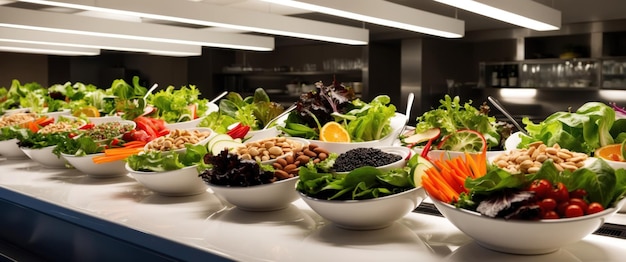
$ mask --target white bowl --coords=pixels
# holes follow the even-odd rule
[[[79,171],[91,177],[96,178],[105,178],[125,176],[128,172],[125,168],[126,163],[122,160],[99,164],[93,163],[93,157],[98,156],[104,155],[104,153],[92,154],[84,156],[77,156],[61,153],[62,157],[71,165]]]
[[[276,126],[267,129],[259,130],[252,130],[247,133],[244,139],[247,142],[255,141],[260,140],[267,138],[273,137],[277,137],[280,133]]]
[[[54,112],[50,112],[43,114],[46,115],[48,117],[52,117],[54,120],[56,122],[60,116],[67,116],[71,115],[71,111],[69,109],[65,109],[65,110]]]
[[[200,117],[198,118],[193,120],[181,122],[173,123],[166,123],[165,125],[169,130],[180,129],[187,129],[194,128],[198,127],[198,125],[204,118],[205,117]]]
[[[241,209],[251,211],[269,211],[282,209],[288,207],[291,203],[299,198],[297,191],[295,190],[295,186],[299,178],[297,177],[287,179],[278,181],[273,183],[243,187],[224,186],[208,184],[209,188],[217,195],[233,205]]]
[[[385,165],[377,167],[376,168],[383,171],[388,171],[394,169],[401,168],[406,166],[407,159],[411,154],[411,149],[406,147],[396,146],[384,146],[380,147],[372,147],[378,149],[386,153],[398,155],[402,158],[401,159],[392,163]],[[346,171],[344,172],[336,172],[340,174],[346,174],[350,171]]]
[[[29,157],[18,147],[17,142],[20,140],[13,138],[15,139],[3,140],[5,141],[0,141],[0,155],[8,159],[25,159]]]
[[[57,146],[49,146],[43,148],[37,149],[33,149],[29,148],[21,147],[20,148],[29,158],[43,166],[47,168],[65,168],[66,160],[60,156],[58,157],[51,151]]]
[[[201,140],[194,144],[195,145],[203,145],[207,144],[209,140],[215,136],[216,134],[213,130],[209,128],[199,127],[195,127],[191,128],[187,128],[184,130],[195,131],[193,130],[204,131],[208,131],[209,135],[205,138]],[[171,152],[182,153],[186,151],[186,148],[180,148],[178,149],[166,151],[161,151],[164,152]],[[151,150],[147,147],[153,142],[151,141],[144,146],[144,151],[148,151]],[[170,129],[170,133],[171,135],[171,132],[175,130],[174,129]]]
[[[396,113],[394,117],[391,118],[390,127],[391,125],[391,131],[388,135],[384,137],[379,140],[368,141],[364,142],[351,142],[347,143],[341,142],[326,142],[318,140],[309,140],[310,144],[315,144],[331,152],[338,153],[338,154],[343,153],[351,149],[358,148],[382,146],[390,146],[394,143],[398,136],[402,128],[405,124],[406,116],[400,113]],[[285,116],[281,122],[279,119],[279,123],[284,123]]]
[[[573,218],[565,218],[548,220],[530,221],[497,219],[484,216],[476,212],[458,208],[446,203],[433,199],[432,200],[438,210],[455,226],[476,241],[481,246],[500,252],[529,255],[542,254],[553,252],[566,245],[579,241],[596,230],[611,216],[617,212],[617,208],[609,208],[599,213]],[[623,199],[618,206],[625,204],[626,199]]]
[[[330,221],[339,227],[347,229],[360,230],[370,230],[383,228],[388,226],[412,211],[419,206],[426,196],[425,190],[421,187],[395,194],[378,198],[363,200],[328,200],[313,198],[299,192],[302,199],[317,213],[322,217]]]
[[[119,116],[102,116],[100,117],[87,117],[87,119],[88,121],[97,125],[102,123],[109,122],[119,122],[125,120]]]
[[[166,196],[183,196],[194,195],[206,192],[207,186],[199,176],[199,173],[196,166],[185,167],[181,169],[161,172],[145,172],[132,170],[127,163],[124,168],[142,185],[158,194]]]

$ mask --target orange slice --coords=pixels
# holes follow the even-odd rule
[[[320,131],[320,135],[319,136],[321,141],[330,142],[350,142],[350,136],[347,130],[340,124],[332,121],[325,124]]]
[[[100,115],[99,111],[96,107],[92,106],[85,106],[74,112],[73,115],[78,117],[82,116],[89,117],[100,117]]]
[[[620,144],[610,144],[612,145],[607,145],[599,148],[595,150],[594,155],[596,157],[614,161],[624,161],[624,158],[622,158],[622,154],[621,149],[622,145]]]

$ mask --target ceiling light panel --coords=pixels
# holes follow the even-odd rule
[[[77,34],[99,36],[115,38],[130,39],[168,43],[226,48],[260,51],[270,51],[274,49],[274,37],[222,32],[216,32],[164,25],[124,21],[95,17],[29,10],[19,8],[5,7],[0,6],[0,23],[6,27],[14,27]]]
[[[75,56],[92,56],[100,54],[100,50],[96,48],[73,47],[53,45],[46,44],[24,43],[8,41],[0,41],[0,51],[13,52],[19,53],[42,54],[52,55]]]
[[[465,28],[464,21],[428,12],[381,0],[339,0],[261,0],[267,2],[294,7],[360,21],[411,31],[448,38],[459,38],[464,36]]]
[[[106,12],[113,12],[147,18],[216,27],[222,27],[246,31],[331,42],[354,45],[366,45],[369,40],[369,31],[365,29],[323,22],[268,13],[232,8],[200,2],[195,2],[184,0],[108,0],[104,1],[90,0],[59,0],[55,1],[39,0],[21,0],[26,2],[88,10],[94,10]]]
[[[561,26],[561,12],[557,10],[531,0],[511,0],[507,1],[497,0],[435,0],[435,1],[449,5],[492,18],[523,27],[539,31],[558,30]]]
[[[141,52],[167,55],[174,56],[197,56],[202,54],[202,50],[201,46],[197,46],[154,42],[129,39],[112,38],[96,36],[91,36],[36,30],[32,30],[20,28],[0,27],[0,40],[9,42],[13,42],[37,44],[47,44],[57,46],[92,48],[114,50],[133,52]]]

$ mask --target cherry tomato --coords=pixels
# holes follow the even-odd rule
[[[582,210],[586,212],[588,210],[588,206],[587,202],[582,199],[578,198],[570,198],[569,202],[571,206],[572,205],[578,205]]]
[[[548,193],[548,197],[555,199],[558,203],[564,202],[568,200],[569,198],[569,193],[566,187],[563,183],[559,182],[552,188],[552,190]]]
[[[583,216],[584,215],[584,211],[583,210],[580,206],[576,205],[569,205],[565,210],[565,217],[568,218]]]
[[[547,197],[548,193],[551,191],[552,185],[549,180],[543,179],[538,179],[540,180],[536,180],[532,181],[530,185],[528,190],[534,192],[537,199],[542,199],[546,197]]]
[[[560,216],[564,216],[566,208],[570,205],[568,200],[557,204],[556,211]]]
[[[572,198],[577,198],[584,199],[587,195],[588,194],[586,190],[584,189],[577,189],[575,190],[574,190],[569,193],[569,197]]]
[[[557,203],[554,199],[550,198],[544,198],[546,199],[542,199],[538,204],[540,207],[543,213],[550,211],[554,211],[557,205]]]
[[[542,214],[542,219],[558,219],[560,218],[558,214],[554,211],[549,211]]]
[[[604,210],[604,208],[600,203],[596,202],[593,202],[589,204],[587,210],[587,214],[592,214],[600,212]]]

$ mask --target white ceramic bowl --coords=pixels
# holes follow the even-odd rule
[[[45,113],[46,116],[51,117],[55,120],[55,122],[57,121],[60,116],[69,116],[71,113],[69,109],[65,109],[65,110],[55,112],[51,112]]]
[[[550,220],[528,221],[496,219],[484,216],[476,212],[456,208],[449,204],[432,199],[438,210],[455,226],[476,241],[479,245],[493,250],[507,253],[531,255],[548,253],[553,252],[566,245],[579,241],[599,228],[605,220],[617,212],[617,208],[609,208],[599,213],[573,218],[565,218]],[[626,199],[623,199],[618,206],[625,204]]]
[[[62,157],[71,165],[79,171],[91,177],[96,178],[107,178],[124,176],[128,173],[125,167],[126,163],[122,160],[99,164],[93,163],[93,157],[98,156],[104,155],[104,153],[92,154],[84,156],[77,156],[61,153]]]
[[[21,147],[20,148],[29,158],[43,166],[47,168],[65,168],[66,160],[60,156],[58,157],[51,151],[57,146],[49,146],[43,148],[37,149],[33,149],[29,148]]]
[[[370,230],[383,228],[388,226],[412,211],[419,206],[426,196],[425,190],[419,187],[395,194],[378,198],[363,200],[327,200],[314,198],[307,196],[303,193],[299,193],[304,202],[309,205],[312,209],[322,217],[330,221],[339,227],[347,229],[358,230]]]
[[[195,130],[202,131],[206,131],[210,133],[207,137],[199,141],[194,145],[203,145],[207,144],[210,139],[217,134],[210,128],[198,127],[194,127],[192,128],[187,128],[184,130],[188,130],[192,131]],[[163,151],[166,152],[171,152],[182,153],[186,151],[186,148],[181,148],[177,149],[168,151]],[[153,142],[151,141],[144,146],[144,151],[148,151],[150,146]],[[170,129],[170,133],[171,132],[175,129]]]
[[[119,122],[125,120],[118,116],[103,116],[99,117],[87,117],[87,119],[88,121],[97,125],[102,123],[109,122]]]
[[[145,187],[160,195],[169,196],[183,196],[194,195],[206,192],[207,186],[199,176],[199,173],[196,166],[185,167],[181,169],[161,172],[145,172],[132,170],[126,163],[125,168],[127,172],[141,184]]]
[[[245,137],[245,141],[248,142],[260,140],[267,138],[273,137],[277,137],[280,133],[276,126],[267,129],[250,131],[248,133]]]
[[[297,191],[295,190],[295,186],[298,180],[298,177],[291,178],[267,184],[257,185],[246,187],[236,187],[208,184],[209,188],[218,196],[224,199],[224,200],[241,209],[251,211],[269,211],[282,209],[288,207],[291,203],[299,198]]]
[[[25,159],[29,157],[18,147],[17,142],[20,140],[16,139],[10,139],[8,140],[0,141],[0,156],[2,156],[8,159]]]
[[[309,140],[311,144],[315,144],[331,152],[338,153],[343,153],[351,149],[358,148],[368,147],[385,146],[391,146],[395,141],[400,133],[403,126],[405,125],[406,115],[400,113],[396,113],[394,117],[391,118],[390,125],[392,131],[386,136],[379,140],[376,140],[364,142],[351,142],[347,143],[339,142],[326,142],[318,140]],[[284,122],[287,117],[284,117],[280,119],[279,118],[278,123],[284,126]]]
[[[411,154],[411,150],[410,149],[406,147],[396,146],[383,146],[381,147],[375,147],[373,148],[379,149],[384,152],[387,153],[399,155],[401,159],[395,162],[385,165],[377,167],[377,169],[384,171],[388,171],[390,170],[404,167],[406,165],[407,159]],[[348,171],[344,172],[337,172],[341,174],[346,174],[350,172]]]
[[[200,122],[204,119],[204,117],[200,117],[198,118],[193,120],[181,122],[173,123],[166,123],[165,125],[169,130],[180,129],[185,129],[196,128]]]

